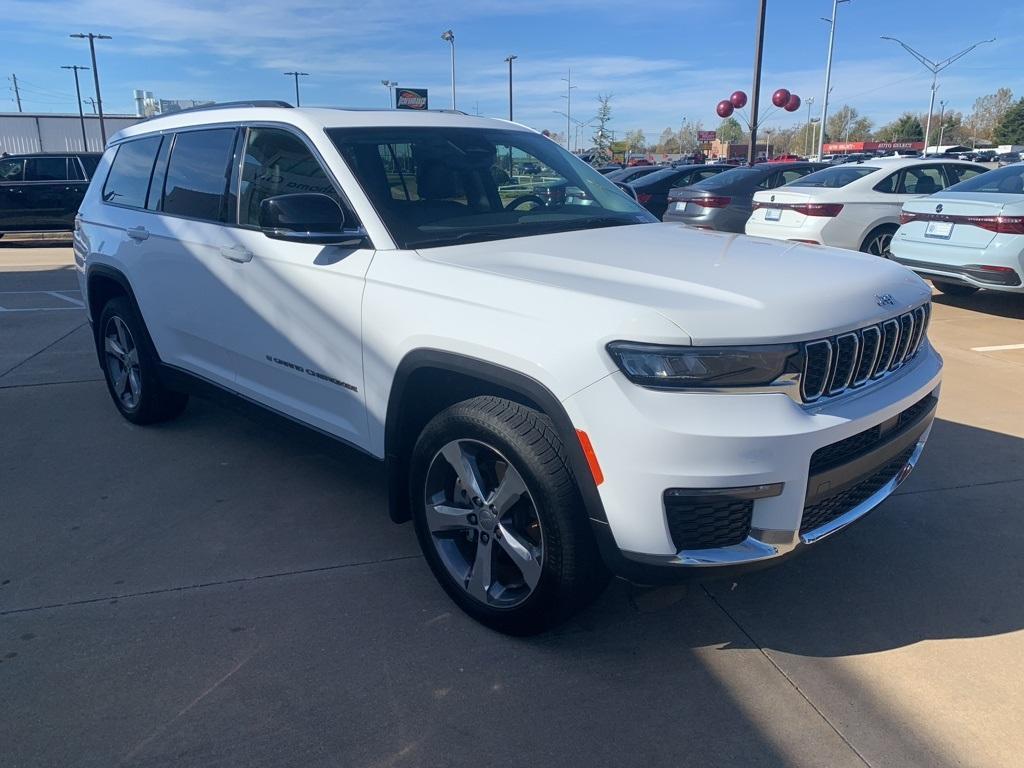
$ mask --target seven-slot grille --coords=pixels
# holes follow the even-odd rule
[[[801,380],[801,395],[804,402],[813,402],[824,397],[831,397],[881,378],[886,374],[897,369],[917,353],[923,340],[930,315],[930,304],[924,304],[895,318],[833,337],[804,343],[804,365]]]

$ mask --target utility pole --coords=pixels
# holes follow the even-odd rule
[[[456,111],[456,77],[455,54],[455,36],[453,30],[449,29],[441,34],[441,39],[450,43],[451,57],[451,110]]]
[[[567,109],[566,116],[567,122],[566,139],[567,149],[572,152],[571,141],[572,134],[571,131],[571,91],[577,87],[571,84],[571,67],[568,71],[568,78],[560,78],[567,83],[567,93],[563,98],[567,98]]]
[[[766,0],[760,0],[759,6],[755,52],[753,90],[751,100],[751,112],[750,135],[748,150],[748,165],[753,166],[755,158],[758,121],[759,98],[761,83],[761,75],[766,6]]]
[[[505,60],[508,64],[508,90],[509,112],[509,122],[513,121],[513,61],[519,57],[515,55],[509,55]]]
[[[937,87],[937,74],[979,46],[988,43],[994,42],[995,38],[979,41],[960,52],[939,62],[932,61],[902,41],[894,37],[882,36],[881,39],[896,42],[921,64],[933,74],[929,107],[925,133],[924,151],[927,155],[929,143],[931,120],[934,106],[935,94]]]
[[[805,130],[805,156],[810,154],[810,145],[811,107],[814,102],[814,97],[808,97],[807,102],[807,118]]]
[[[88,70],[89,68],[76,65],[70,66],[61,66],[61,69],[72,70],[74,74],[75,85],[76,89],[76,99],[78,107],[83,143],[83,151],[88,153],[88,144],[80,91],[79,79],[78,74],[79,70]]]
[[[394,90],[398,85],[397,81],[386,79],[382,79],[380,84],[384,85],[388,92],[389,108],[393,109],[397,106],[394,95]]]
[[[299,87],[299,76],[309,76],[309,73],[296,71],[282,73],[285,75],[294,77],[296,107],[301,107]]]
[[[102,101],[94,43],[96,39],[103,40],[113,39],[108,35],[90,33],[81,33],[69,35],[71,38],[88,39],[89,43],[94,80],[96,107],[98,111],[102,144],[104,149],[106,144],[106,136]]]
[[[16,74],[12,73],[11,78],[12,83],[18,110],[19,114],[23,111],[20,97],[20,92],[17,80]]]
[[[824,131],[827,120],[828,100],[831,89],[830,82],[838,4],[843,2],[847,2],[851,0],[833,0],[833,10],[831,19],[822,19],[830,23],[830,30],[825,81],[820,122],[820,134],[817,149],[819,160],[823,153]]]

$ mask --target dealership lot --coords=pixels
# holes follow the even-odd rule
[[[117,416],[101,379],[67,248],[0,248],[0,734],[5,766],[153,764],[267,766],[540,765],[1018,766],[1022,747],[1024,624],[1021,505],[1024,488],[1024,303],[1019,296],[982,293],[963,300],[937,296],[930,336],[948,364],[938,420],[919,470],[878,512],[850,530],[779,567],[729,582],[649,592],[615,583],[597,604],[551,634],[524,640],[496,635],[458,612],[430,576],[409,526],[395,527],[386,516],[382,469],[373,461],[310,433],[257,417],[236,405],[193,400],[183,419],[157,427],[137,428]]]

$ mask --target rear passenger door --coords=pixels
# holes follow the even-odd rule
[[[34,231],[72,230],[74,213],[77,209],[76,194],[69,178],[68,167],[68,160],[66,156],[53,155],[27,158],[25,164],[25,172],[22,197],[27,224],[26,229]]]
[[[236,289],[244,307],[245,320],[232,328],[238,390],[249,397],[357,445],[367,446],[368,431],[363,384],[361,306],[365,275],[375,252],[367,241],[350,245],[320,245],[267,238],[258,228],[261,202],[271,196],[298,193],[322,193],[337,199],[345,213],[347,230],[360,224],[312,142],[296,130],[279,126],[250,126],[246,132],[238,185],[238,227],[231,232],[237,246],[252,259],[239,267]]]
[[[24,204],[24,160],[20,158],[0,159],[0,232],[10,232],[26,230],[27,221]]]

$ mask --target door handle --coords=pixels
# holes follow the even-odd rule
[[[238,263],[246,263],[251,261],[254,254],[242,246],[223,247],[219,250],[222,256],[231,261]]]
[[[146,240],[150,236],[145,227],[139,226],[138,227],[130,228],[126,230],[127,237],[139,242]]]

